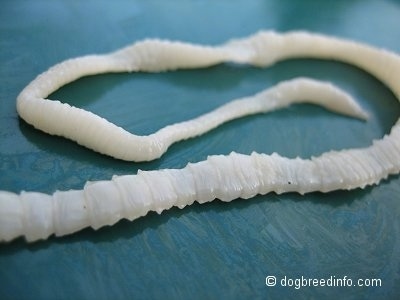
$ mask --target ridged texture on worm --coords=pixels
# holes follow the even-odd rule
[[[24,192],[19,195],[7,192],[0,192],[0,238],[6,241],[22,235],[29,241],[46,238],[54,233],[58,236],[69,234],[89,226],[96,229],[106,225],[112,225],[124,218],[132,220],[145,215],[150,211],[161,212],[175,206],[182,208],[195,202],[203,203],[218,199],[228,202],[238,198],[248,199],[258,194],[294,192],[305,193],[317,191],[327,192],[339,189],[351,189],[379,183],[380,179],[400,171],[400,128],[395,126],[390,135],[381,140],[375,141],[373,146],[365,149],[356,149],[328,152],[319,157],[308,159],[290,159],[275,153],[271,155],[253,153],[249,156],[233,152],[227,156],[221,155],[209,156],[206,161],[190,164],[182,169],[168,169],[156,171],[139,171],[137,175],[114,176],[110,181],[88,182],[82,191],[55,192],[52,196],[34,192]]]
[[[64,136],[72,139],[79,143],[97,151],[106,154],[122,159],[139,161],[150,160],[160,157],[172,143],[200,135],[230,120],[252,114],[271,111],[298,102],[309,102],[322,105],[328,109],[355,117],[366,118],[367,114],[362,109],[350,96],[336,88],[331,84],[304,78],[299,78],[284,82],[272,88],[263,91],[253,96],[235,100],[195,119],[164,127],[155,133],[148,136],[139,136],[132,134],[100,117],[88,111],[55,101],[51,101],[38,98],[26,99],[19,101],[18,109],[27,122],[31,123],[51,134]]]
[[[398,71],[391,64],[397,57],[385,52],[351,42],[302,32],[289,33],[282,35],[272,32],[261,32],[248,38],[234,40],[220,46],[204,46],[185,43],[157,40],[145,40],[106,55],[94,55],[71,59],[54,66],[39,76],[26,87],[17,98],[17,109],[20,116],[31,125],[50,134],[63,136],[98,152],[120,159],[132,161],[149,161],[160,157],[172,143],[201,134],[229,120],[251,114],[268,111],[267,103],[275,100],[270,95],[281,95],[281,101],[290,103],[293,95],[313,98],[316,103],[321,92],[315,92],[313,87],[303,81],[293,82],[292,93],[283,85],[273,88],[274,93],[262,93],[265,97],[253,97],[258,100],[241,101],[224,110],[224,115],[219,112],[205,115],[202,119],[181,123],[178,131],[172,125],[148,136],[139,136],[131,133],[90,112],[56,101],[48,101],[44,98],[64,85],[82,76],[108,72],[137,71],[157,72],[185,68],[195,68],[204,67],[227,61],[252,64],[258,66],[265,66],[286,58],[307,56],[336,59],[352,62],[370,72],[391,86],[393,72]],[[386,55],[388,61],[383,65],[374,62],[376,56]],[[340,101],[330,102],[330,108],[340,109]],[[257,109],[242,109],[249,106],[250,102],[255,102]],[[400,94],[399,89],[395,93]]]
[[[17,100],[17,108],[22,118],[36,127],[52,134],[63,135],[97,151],[123,159],[146,160],[160,156],[172,142],[201,134],[226,121],[251,113],[264,112],[284,106],[304,98],[339,112],[366,118],[366,114],[346,95],[331,86],[303,79],[285,83],[251,97],[237,100],[196,119],[164,128],[150,136],[139,136],[133,135],[95,115],[59,102],[44,100],[46,96],[61,86],[84,75],[106,72],[135,71],[162,71],[183,68],[202,67],[225,61],[266,66],[283,59],[294,57],[309,57],[339,60],[355,65],[374,75],[400,96],[400,57],[395,54],[350,41],[302,32],[294,32],[282,35],[272,32],[261,32],[248,38],[231,41],[219,47],[201,46],[168,41],[148,40],[104,56],[89,56],[67,61],[56,66],[38,77],[22,91]],[[88,182],[83,190],[59,192],[49,195],[33,192],[12,193],[0,190],[0,241],[8,241],[22,235],[29,241],[46,238],[53,233],[60,235],[68,234],[89,226],[95,228],[113,224],[122,218],[132,220],[153,211],[161,212],[173,206],[183,207],[196,201],[203,203],[217,198],[223,201],[230,201],[237,198],[250,198],[257,194],[292,192],[306,193],[316,191],[328,192],[332,190],[362,188],[367,185],[376,184],[389,175],[400,173],[400,120],[389,134],[366,148],[337,151],[332,151],[310,159],[289,159],[276,154],[269,155],[253,153],[249,156],[233,153],[228,156],[211,156],[205,161],[188,165],[183,169],[140,172],[136,175],[116,176],[110,181]],[[107,147],[104,138],[113,138]]]

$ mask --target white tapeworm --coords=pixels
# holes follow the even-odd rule
[[[201,134],[225,122],[245,115],[264,112],[304,100],[323,105],[329,109],[354,116],[366,118],[366,113],[347,95],[330,85],[306,79],[299,79],[279,84],[275,87],[251,97],[236,100],[196,119],[168,126],[149,136],[134,135],[87,111],[44,98],[60,87],[84,75],[108,72],[137,71],[155,72],[185,68],[199,68],[227,61],[264,67],[284,59],[299,57],[306,57],[339,60],[356,66],[372,74],[388,86],[399,99],[400,93],[400,57],[396,54],[351,41],[303,32],[280,34],[273,32],[261,32],[244,39],[233,40],[220,46],[213,47],[158,40],[147,40],[106,55],[87,56],[66,61],[53,67],[38,77],[23,90],[17,100],[17,109],[23,119],[37,128],[49,133],[64,136],[96,151],[125,160],[149,160],[160,157],[172,143]],[[88,182],[83,190],[57,191],[52,195],[33,192],[12,193],[0,190],[0,240],[8,241],[22,235],[29,241],[44,239],[53,233],[58,236],[68,234],[89,226],[95,229],[112,224],[123,218],[132,220],[152,211],[160,212],[173,206],[183,207],[196,201],[203,203],[217,198],[223,201],[230,201],[237,198],[249,198],[258,194],[292,192],[306,193],[316,191],[328,192],[339,189],[352,189],[378,183],[389,175],[400,173],[400,121],[398,121],[389,134],[366,148],[328,152],[310,159],[289,159],[276,154],[269,155],[253,153],[249,155],[233,153],[227,156],[211,156],[205,161],[188,165],[181,170],[171,169],[145,172],[139,171],[138,175],[114,176],[111,181]]]

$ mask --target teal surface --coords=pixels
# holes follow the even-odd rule
[[[197,116],[233,99],[255,93],[280,81],[298,76],[307,76],[332,82],[352,94],[372,116],[367,122],[346,118],[310,105],[299,105],[265,115],[252,116],[231,122],[201,137],[173,145],[161,159],[148,163],[129,163],[102,156],[66,140],[41,133],[18,118],[15,108],[15,97],[35,76],[61,60],[86,54],[107,52],[146,37],[158,37],[199,43],[216,44],[233,37],[243,37],[262,29],[286,30],[303,29],[353,39],[400,53],[400,1],[389,0],[283,1],[14,1],[2,1],[0,7],[0,190],[14,191],[31,190],[51,193],[58,189],[80,189],[87,180],[109,179],[113,174],[134,174],[139,169],[181,168],[189,162],[200,161],[213,154],[275,152],[291,157],[309,157],[333,149],[367,146],[388,132],[400,114],[400,108],[393,94],[377,80],[360,70],[340,63],[311,60],[285,61],[267,69],[225,64],[205,69],[156,74],[118,74],[94,76],[80,79],[50,96],[94,112],[137,134],[148,134],[168,124]],[[73,235],[30,244],[20,239],[0,247],[0,299],[217,299],[276,298],[289,299],[396,299],[400,294],[400,177],[392,176],[378,186],[347,192],[278,195],[272,194],[247,200],[237,200],[227,204],[217,201],[203,205],[195,204],[182,210],[172,209],[160,215],[153,213],[133,222],[123,221],[114,226],[95,231],[87,229]],[[295,278],[338,279],[347,276],[355,286],[358,279],[381,279],[381,287],[297,287],[281,286],[286,275],[287,285]],[[277,286],[268,288],[265,283],[267,276],[277,276]]]

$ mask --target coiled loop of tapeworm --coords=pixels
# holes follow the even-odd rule
[[[366,148],[334,151],[309,159],[290,159],[274,154],[270,155],[253,153],[249,156],[233,153],[228,156],[211,156],[205,161],[189,165],[183,169],[140,172],[136,175],[116,176],[110,181],[87,183],[83,190],[56,192],[52,196],[33,192],[23,192],[19,195],[0,190],[0,240],[7,241],[23,234],[28,241],[46,238],[53,233],[60,235],[71,233],[88,226],[95,228],[113,224],[122,218],[132,220],[152,210],[160,212],[173,206],[183,207],[195,201],[202,203],[218,198],[226,202],[238,198],[249,198],[257,194],[292,192],[306,193],[316,191],[327,192],[338,189],[353,189],[377,183],[388,175],[400,173],[400,124],[399,120],[389,134]],[[222,109],[223,114],[210,114],[217,120],[213,126],[204,126],[199,122],[192,123],[191,129],[180,136],[181,127],[172,125],[172,130],[162,129],[150,137],[141,137],[130,134],[96,115],[58,102],[44,100],[46,96],[61,86],[84,75],[106,72],[135,71],[160,71],[203,67],[226,61],[251,64],[257,66],[267,66],[284,59],[296,57],[308,57],[339,60],[359,67],[375,76],[388,86],[400,98],[400,57],[396,54],[354,42],[305,32],[294,32],[283,34],[272,32],[261,32],[248,38],[231,41],[219,47],[207,47],[167,41],[148,40],[104,56],[89,56],[61,63],[40,76],[23,90],[17,100],[17,108],[21,117],[29,123],[49,133],[65,136],[97,151],[123,159],[147,160],[159,157],[172,142],[200,134],[220,124],[217,118],[223,117],[225,121],[244,115]],[[299,97],[283,96],[297,101],[310,90],[303,86],[319,84],[303,80],[294,84],[298,86]],[[344,104],[355,110],[350,114],[365,117],[364,112],[347,100]],[[335,91],[332,100],[346,98]],[[327,107],[340,111],[333,102],[328,101]],[[293,82],[288,82],[289,94],[293,94]],[[259,108],[246,113],[252,113],[269,110]],[[104,148],[103,140],[107,140],[112,147]],[[272,97],[280,94],[267,92],[267,96]],[[81,125],[91,125],[88,131]],[[123,147],[130,150],[120,152]],[[310,97],[315,96],[315,92],[311,92]],[[95,138],[89,136],[94,132]]]

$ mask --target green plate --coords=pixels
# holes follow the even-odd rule
[[[108,74],[83,78],[57,91],[51,97],[94,112],[137,134],[148,134],[166,125],[195,117],[233,99],[255,93],[282,80],[304,76],[330,81],[352,94],[371,115],[368,123],[337,115],[311,105],[298,105],[279,111],[235,120],[203,136],[173,145],[161,159],[147,163],[122,162],[93,152],[64,139],[43,134],[17,117],[15,100],[19,92],[37,75],[56,63],[71,57],[110,51],[147,37],[158,37],[207,44],[217,44],[234,37],[243,37],[262,29],[283,31],[302,29],[357,40],[400,53],[400,2],[395,0],[277,1],[28,1],[2,0],[0,12],[0,189],[12,191],[31,190],[51,193],[56,190],[79,189],[89,180],[109,179],[113,174],[134,174],[140,169],[182,168],[189,162],[200,161],[213,154],[275,152],[289,157],[318,155],[328,150],[367,146],[388,132],[400,114],[398,102],[388,89],[364,71],[337,62],[310,60],[285,61],[267,69],[225,64],[203,69],[154,74]],[[400,294],[400,195],[400,177],[392,176],[378,186],[347,192],[278,195],[274,194],[226,203],[216,201],[201,205],[195,204],[182,210],[175,208],[161,214],[152,213],[133,222],[123,220],[114,226],[95,231],[87,229],[73,235],[30,244],[21,239],[0,246],[0,299],[110,299],[155,298],[179,299],[254,298],[332,298],[363,299],[394,298]],[[312,286],[302,279],[325,279],[327,284],[344,286]],[[276,276],[276,286],[266,286],[266,276]]]

